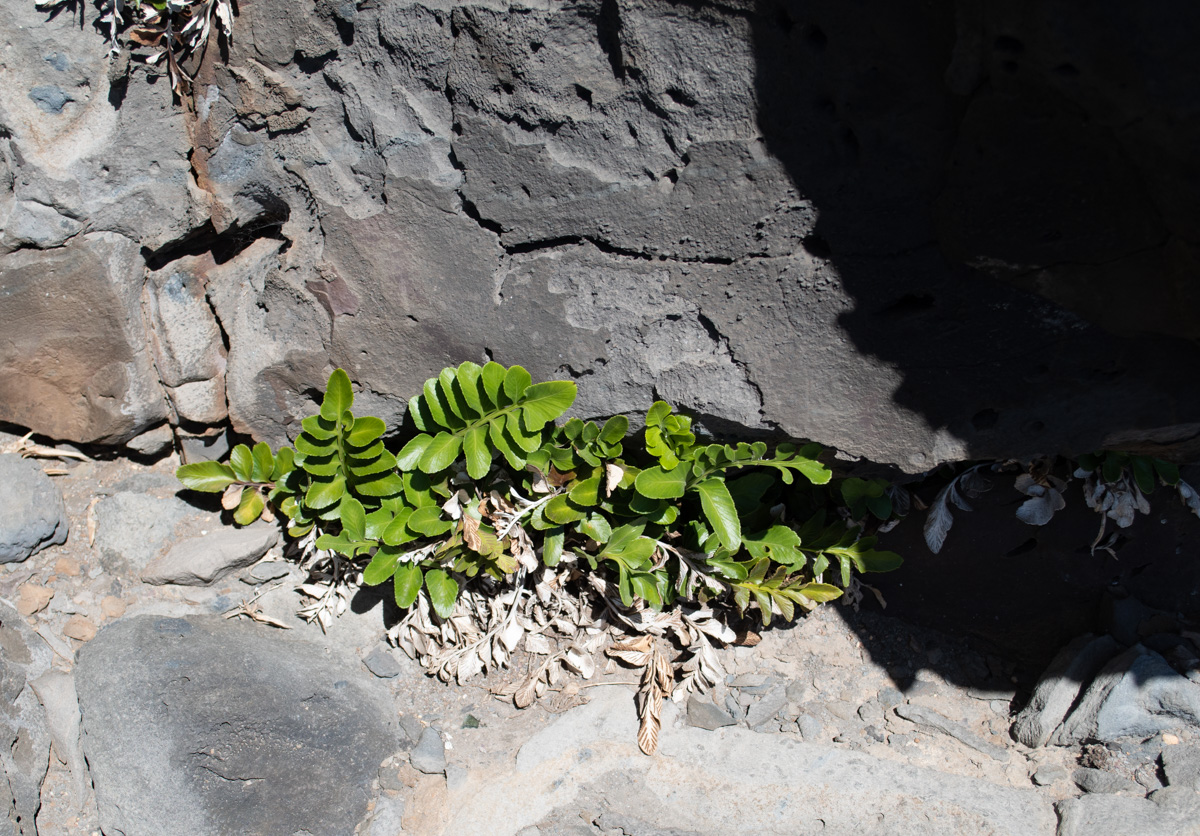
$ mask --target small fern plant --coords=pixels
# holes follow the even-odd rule
[[[228,463],[202,462],[180,466],[178,476],[189,489],[224,493],[223,503],[239,525],[282,514],[291,535],[360,565],[364,584],[391,583],[397,606],[410,609],[422,594],[439,618],[450,619],[465,584],[520,585],[528,573],[569,561],[614,591],[622,606],[661,610],[683,601],[729,603],[741,613],[757,609],[764,625],[841,596],[855,573],[894,570],[902,560],[838,518],[827,523],[832,471],[819,460],[821,445],[719,444],[697,438],[689,419],[661,400],[650,406],[643,431],[631,435],[627,418],[618,415],[601,425],[576,418],[557,423],[575,400],[576,385],[566,381],[533,382],[525,368],[466,362],[427,381],[407,407],[416,432],[394,446],[382,419],[354,416],[352,382],[340,368],[331,375],[318,413],[303,420],[293,446],[274,452],[264,443],[235,446]]]

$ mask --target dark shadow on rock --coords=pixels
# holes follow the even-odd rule
[[[808,250],[834,268],[855,306],[839,322],[857,350],[892,366],[902,378],[892,400],[930,427],[959,440],[971,459],[1092,450],[1115,432],[1149,430],[1200,421],[1200,391],[1179,384],[1200,372],[1199,202],[1189,184],[1200,178],[1200,163],[1185,151],[1200,137],[1200,84],[1189,89],[1178,79],[1200,78],[1196,52],[1166,49],[1185,32],[1200,37],[1200,7],[1182,1],[1125,11],[1107,3],[1099,10],[1073,3],[883,0],[858,2],[759,0],[752,17],[760,127],[771,153],[784,163],[800,195],[814,204],[819,217]],[[921,453],[915,450],[906,468],[922,471]]]
[[[804,248],[836,273],[853,306],[838,321],[856,351],[892,367],[899,378],[893,402],[976,460],[1089,451],[1107,442],[1136,452],[1198,454],[1185,426],[1200,421],[1200,370],[1199,191],[1200,161],[1188,152],[1200,136],[1200,57],[1170,44],[1200,36],[1200,7],[1182,1],[1146,7],[976,0],[758,1],[751,9],[760,128],[771,154],[783,162],[800,196],[814,204],[818,221]],[[922,538],[923,513],[913,515],[882,541],[908,560],[899,572],[866,578],[888,601],[887,615],[981,641],[1033,678],[1071,637],[1102,628],[1104,593],[1114,584],[1160,608],[1197,615],[1200,568],[1180,557],[1198,522],[1165,495],[1122,536],[1117,558],[1089,549],[1100,519],[1085,506],[1076,483],[1063,513],[1045,528],[1026,527],[1012,516],[1024,497],[1010,488],[983,497],[975,514],[962,513],[941,555],[931,555]],[[861,632],[868,652],[884,660],[895,651]],[[924,470],[925,452],[914,448],[905,468]],[[950,680],[966,674],[923,660]]]

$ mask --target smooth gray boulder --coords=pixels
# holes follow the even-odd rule
[[[1052,739],[1055,745],[1066,746],[1089,741],[1110,742],[1125,737],[1146,737],[1183,725],[1200,726],[1200,684],[1193,683],[1174,670],[1161,655],[1138,644],[1111,660],[1098,674]]]
[[[223,528],[203,536],[186,539],[173,545],[166,554],[150,562],[141,573],[143,582],[154,585],[171,584],[189,586],[206,586],[237,570],[254,564],[279,541],[279,528],[265,523],[257,523],[243,528]]]
[[[81,649],[75,675],[83,719],[83,744],[95,788],[103,832],[125,836],[225,836],[232,834],[339,836],[351,832],[364,816],[380,763],[397,749],[397,732],[391,702],[365,674],[326,656],[318,647],[277,632],[216,617],[168,618],[146,615],[114,623]]]
[[[49,671],[53,657],[51,650],[16,611],[4,601],[0,601],[0,833],[10,833],[16,836],[36,836],[35,816],[40,804],[40,788],[48,768],[51,739],[43,709],[29,684]]]
[[[20,562],[47,546],[64,543],[68,535],[68,521],[62,494],[37,463],[14,454],[0,455],[0,563]]]
[[[1187,787],[1200,791],[1200,743],[1193,742],[1189,743],[1163,746],[1161,757],[1164,774],[1169,785]]]
[[[1012,727],[1013,737],[1026,746],[1036,748],[1044,745],[1066,717],[1081,690],[1122,647],[1113,637],[1087,634],[1075,639],[1058,653],[1042,675],[1027,705],[1017,716]]]

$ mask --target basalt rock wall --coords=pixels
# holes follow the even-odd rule
[[[0,419],[58,438],[142,448],[229,421],[237,432],[284,443],[332,368],[345,367],[359,388],[360,409],[400,422],[408,396],[441,367],[466,360],[524,364],[538,378],[576,378],[582,417],[641,411],[661,396],[717,431],[814,439],[852,455],[921,472],[943,461],[1123,447],[1194,459],[1200,452],[1200,282],[1200,8],[1191,3],[945,0],[471,2],[378,0],[241,0],[233,39],[207,51],[189,98],[175,104],[167,80],[124,56],[110,57],[90,4],[47,13],[22,0],[0,5]]]

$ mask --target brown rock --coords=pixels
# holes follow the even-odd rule
[[[126,604],[121,598],[114,596],[106,596],[101,601],[100,606],[102,614],[107,618],[119,618],[126,612]]]
[[[81,573],[81,567],[78,561],[71,558],[63,557],[56,560],[54,566],[54,570],[57,574],[69,577],[78,577]]]
[[[64,626],[62,632],[64,636],[84,642],[91,640],[97,634],[97,626],[85,617],[80,615],[73,615]]]
[[[22,615],[28,617],[44,609],[56,593],[53,589],[35,584],[26,583],[21,585],[18,592],[17,610]]]

